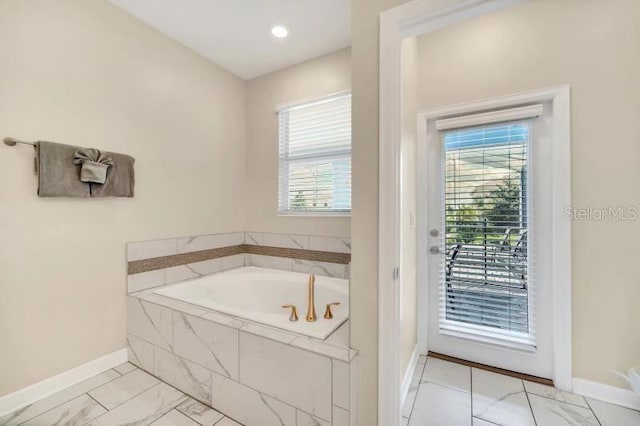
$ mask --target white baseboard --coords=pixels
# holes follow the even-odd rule
[[[404,374],[401,387],[401,407],[403,406],[410,387],[413,374],[417,364],[419,358],[419,354],[417,344],[413,351],[410,359],[409,364]]]
[[[573,392],[577,394],[617,405],[637,410],[640,410],[640,396],[636,394],[631,390],[612,386],[584,379],[573,377]]]
[[[15,411],[32,403],[110,369],[127,361],[127,349],[122,349],[77,367],[24,388],[0,398],[0,417]]]

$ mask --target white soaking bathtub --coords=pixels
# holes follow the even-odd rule
[[[348,319],[349,296],[348,291],[348,280],[342,279],[316,276],[315,287],[315,302],[317,321],[308,323],[305,319],[307,311],[308,274],[248,266],[225,271],[156,290],[154,293],[217,311],[304,335],[324,340]],[[295,305],[298,311],[299,321],[289,321],[290,310],[281,307],[288,304]],[[340,301],[340,306],[332,306],[333,319],[328,320],[323,317],[326,304]]]

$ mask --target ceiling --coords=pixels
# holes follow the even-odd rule
[[[350,46],[350,0],[129,0],[109,0],[114,4],[242,78],[248,79],[346,47]],[[271,35],[271,28],[277,24],[285,26],[290,32],[286,39],[277,39]]]

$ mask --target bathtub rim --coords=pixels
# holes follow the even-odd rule
[[[202,281],[222,276],[225,281],[221,284],[228,288],[236,284],[228,282],[234,280],[234,275],[244,279],[244,274],[257,275],[260,279],[263,274],[265,279],[279,281],[281,277],[286,277],[287,283],[297,287],[299,280],[301,289],[304,289],[306,299],[306,284],[309,274],[262,267],[252,265],[233,268],[171,284],[153,288],[153,293],[157,295],[235,317],[241,320],[248,320],[268,326],[324,341],[330,338],[349,318],[349,284],[348,280],[341,278],[318,276],[316,280],[316,296],[322,287],[337,293],[337,300],[342,302],[341,310],[336,313],[333,324],[324,324],[322,305],[316,305],[316,310],[319,314],[316,322],[309,324],[302,318],[292,324],[287,319],[287,312],[280,310],[276,312],[264,312],[265,318],[261,321],[260,315],[255,315],[249,308],[221,303],[217,307],[214,299],[211,303],[197,303],[182,295],[171,294],[168,290],[179,288],[187,288],[191,285],[203,285]],[[306,303],[296,304],[301,318],[306,313]],[[306,325],[310,326],[306,334],[304,329]],[[277,308],[280,308],[281,303],[277,303]]]

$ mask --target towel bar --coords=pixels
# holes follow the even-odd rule
[[[18,144],[30,145],[35,147],[37,145],[36,144],[32,142],[22,141],[11,137],[7,137],[3,139],[3,142],[8,146],[14,146]]]

